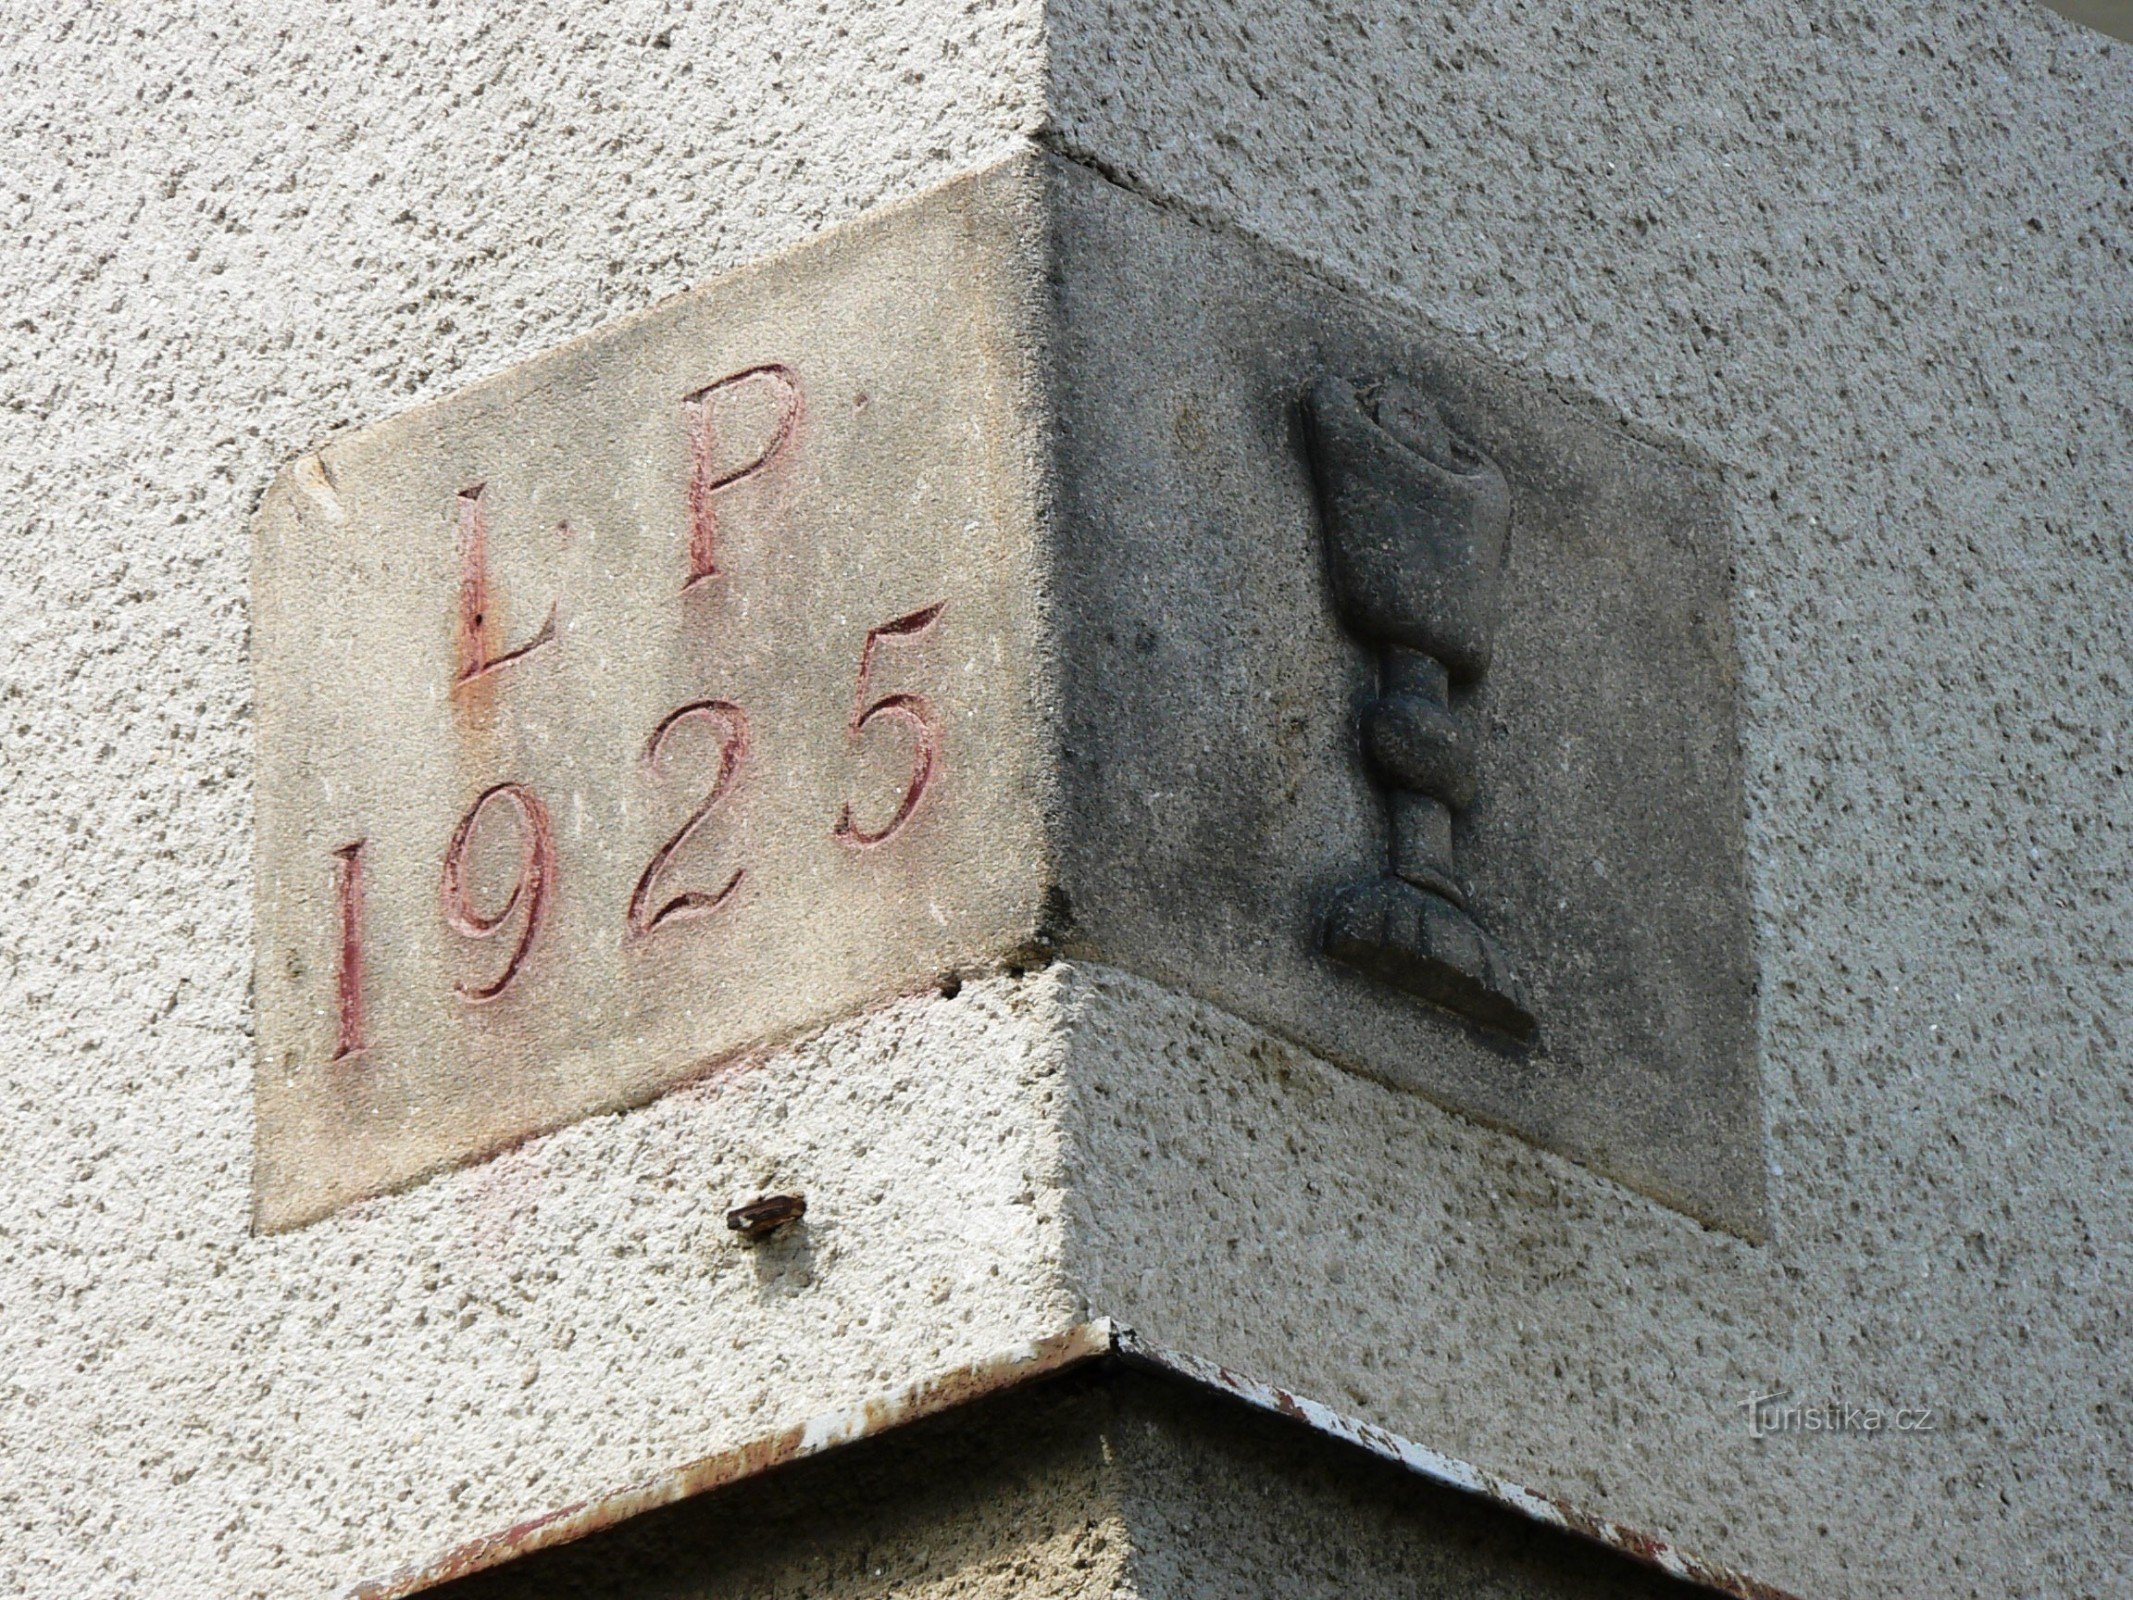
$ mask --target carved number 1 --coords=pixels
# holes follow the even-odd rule
[[[902,722],[912,730],[914,738],[910,779],[895,813],[883,827],[871,832],[856,825],[849,800],[845,803],[833,831],[835,837],[854,846],[873,846],[889,840],[905,826],[918,806],[930,782],[938,752],[938,726],[930,703],[923,695],[899,692],[866,703],[877,647],[887,641],[912,639],[930,628],[940,616],[946,602],[939,602],[869,630],[860,657],[852,711],[847,728],[849,740],[856,746],[868,725],[882,717]]]
[[[336,987],[338,1019],[336,1045],[332,1059],[337,1062],[358,1054],[365,1048],[363,978],[363,855],[367,841],[359,839],[333,852],[340,864],[336,889],[340,924]]]

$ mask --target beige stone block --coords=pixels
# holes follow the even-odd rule
[[[282,1227],[595,1110],[629,1104],[840,1015],[962,972],[1065,955],[1124,967],[1221,1005],[1341,1063],[1577,1158],[1691,1213],[1753,1237],[1766,1216],[1722,499],[1705,467],[1247,239],[1213,231],[1052,158],[1029,153],[666,304],[434,405],[325,446],[284,473],[259,520],[255,640],[260,711],[258,1219]]]
[[[639,1101],[733,1057],[1033,942],[1045,879],[1043,720],[1033,656],[1037,603],[1029,167],[1019,165],[874,217],[297,460],[277,480],[256,523],[254,646],[259,717],[256,1219],[283,1227],[591,1112]]]

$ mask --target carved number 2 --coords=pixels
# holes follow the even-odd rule
[[[863,830],[854,822],[850,801],[845,803],[833,831],[835,837],[854,846],[872,846],[889,840],[907,824],[929,785],[938,752],[938,727],[931,705],[923,696],[911,693],[890,693],[868,704],[867,699],[877,646],[886,641],[912,638],[928,630],[940,616],[946,602],[939,602],[869,630],[860,659],[847,737],[856,745],[869,724],[882,717],[900,721],[911,727],[914,737],[911,776],[896,812],[884,826],[874,831]]]
[[[721,723],[724,733],[717,773],[706,796],[680,828],[653,855],[637,883],[628,905],[627,924],[632,934],[641,937],[670,923],[709,915],[728,899],[743,877],[743,869],[736,869],[717,891],[685,890],[652,911],[654,884],[674,853],[685,843],[734,784],[748,750],[748,721],[740,707],[728,701],[712,700],[684,705],[661,722],[646,745],[645,760],[656,776],[663,744],[673,729],[693,718]]]

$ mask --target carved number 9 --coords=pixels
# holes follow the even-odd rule
[[[443,914],[454,931],[471,940],[494,938],[524,902],[523,927],[507,961],[494,981],[481,987],[458,982],[454,988],[468,1003],[479,1004],[497,999],[516,976],[543,922],[554,874],[554,849],[549,813],[537,796],[522,783],[510,782],[494,785],[477,799],[454,831],[444,862],[442,882]],[[484,915],[469,903],[465,881],[467,852],[480,818],[494,805],[512,809],[521,846],[517,878],[504,904],[491,915]]]
[[[856,846],[881,844],[899,832],[912,816],[930,781],[938,751],[938,728],[930,703],[919,694],[895,692],[866,703],[877,646],[887,640],[910,639],[932,627],[946,604],[939,602],[871,629],[863,645],[848,732],[849,740],[856,745],[871,722],[884,718],[902,722],[912,730],[914,741],[910,779],[895,813],[881,829],[867,832],[854,822],[850,801],[845,803],[833,831],[835,838]]]
[[[654,731],[645,750],[645,761],[656,777],[663,743],[674,729],[691,718],[718,722],[724,731],[717,774],[706,796],[681,827],[654,854],[637,882],[628,906],[627,923],[632,935],[643,936],[669,923],[708,915],[728,898],[744,876],[738,868],[717,891],[685,890],[651,912],[653,885],[673,854],[685,843],[734,784],[748,749],[748,721],[739,705],[715,700],[688,704],[671,713]]]

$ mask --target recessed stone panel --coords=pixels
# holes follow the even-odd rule
[[[1722,499],[1709,469],[1236,233],[1212,230],[1062,163],[1053,179],[1061,502],[1056,527],[1064,683],[1070,950],[1118,963],[1205,997],[1347,1064],[1584,1161],[1694,1214],[1752,1236],[1765,1227],[1765,1186],[1733,646]],[[1400,484],[1383,437],[1357,446],[1363,466],[1329,463],[1328,410],[1363,393],[1383,414],[1391,385],[1435,418],[1454,487]],[[1342,495],[1387,514],[1370,538],[1423,537],[1431,517],[1452,517],[1436,536],[1479,543],[1439,573],[1378,563],[1385,604],[1358,602],[1355,552],[1330,548]],[[1458,802],[1448,819],[1414,816],[1433,792]],[[1456,488],[1488,479],[1508,492],[1507,523],[1493,497]],[[1413,887],[1453,879],[1457,903]]]
[[[1063,162],[1028,156],[891,210],[296,462],[259,520],[255,626],[260,718],[259,1218],[282,1226],[597,1109],[629,1104],[746,1051],[959,968],[1058,952],[1133,968],[1751,1236],[1766,1223],[1723,506],[1708,469],[1238,235],[1213,231]]]
[[[282,474],[257,522],[253,625],[259,730],[256,1211],[262,1226],[286,1226],[582,1114],[640,1100],[725,1058],[1028,942],[1041,897],[1034,638],[1032,338],[1018,319],[1033,275],[1024,168],[957,185],[690,294],[424,409],[326,445]]]

